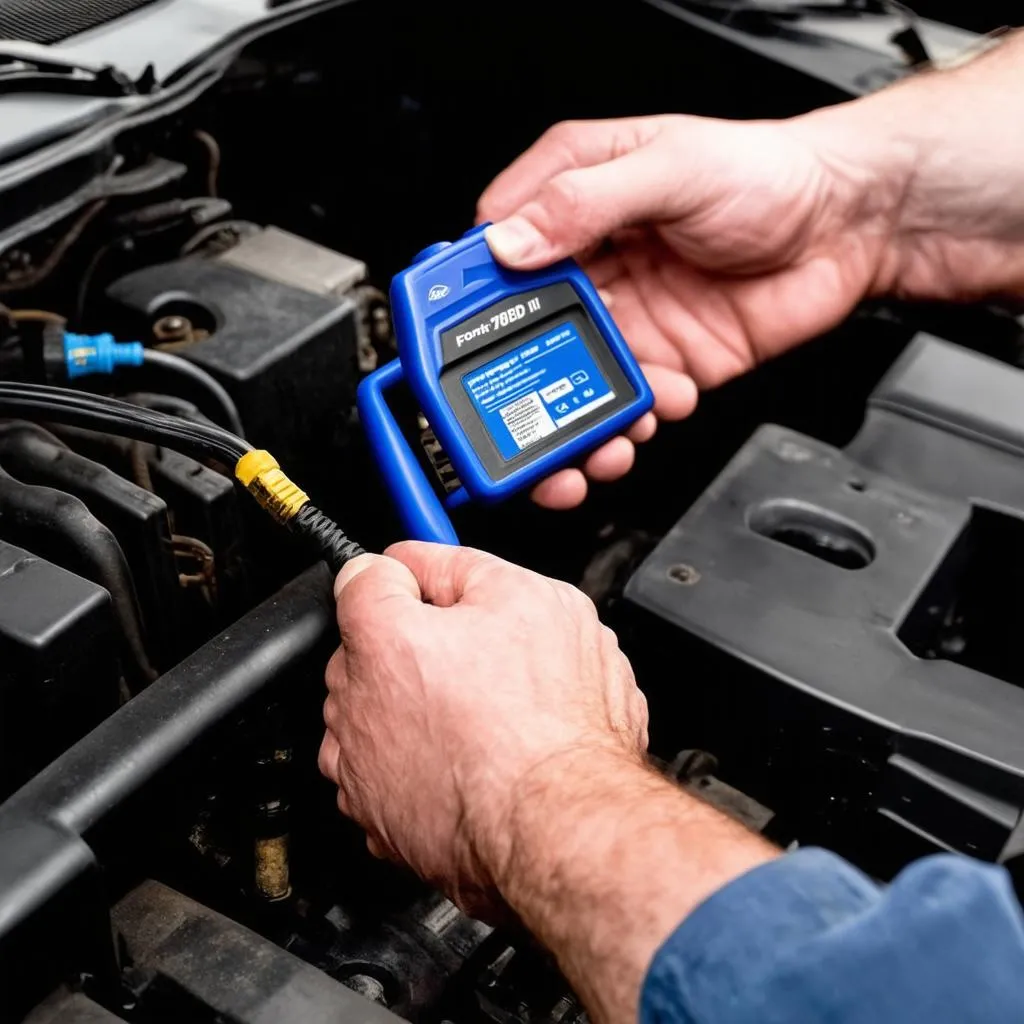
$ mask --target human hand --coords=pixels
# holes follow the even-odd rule
[[[656,418],[677,421],[693,412],[699,389],[712,388],[840,322],[875,284],[903,186],[900,174],[879,172],[880,161],[845,159],[828,131],[820,134],[813,121],[731,122],[683,115],[557,124],[494,181],[479,200],[479,219],[495,221],[486,236],[494,255],[511,268],[533,269],[570,255],[579,258],[601,292],[654,389]],[[625,437],[617,438],[588,457],[585,474],[596,480],[613,480],[632,468],[635,442],[650,439],[657,424],[649,414]],[[570,508],[585,499],[587,485],[583,472],[566,469],[540,484],[533,494],[538,503],[554,508]]]
[[[513,841],[511,824],[519,795],[563,774],[576,759],[641,762],[647,745],[647,706],[614,634],[599,622],[594,606],[577,588],[541,576],[475,550],[405,542],[389,549],[388,557],[365,556],[347,565],[335,586],[342,645],[327,667],[326,733],[320,753],[320,770],[339,787],[339,808],[365,828],[372,851],[410,865],[421,877],[445,889],[466,910],[494,907]]]

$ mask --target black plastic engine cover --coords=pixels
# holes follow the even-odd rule
[[[724,656],[713,679],[693,679],[673,691],[681,713],[711,689],[736,721],[746,716],[748,733],[784,737],[770,757],[780,764],[799,746],[816,749],[791,800],[807,799],[830,756],[845,757],[852,783],[825,796],[840,816],[858,801],[929,848],[953,848],[995,860],[1024,807],[1024,653],[1018,640],[1024,596],[1024,373],[984,357],[921,335],[874,392],[864,427],[845,453],[777,426],[762,427],[628,582],[627,600],[686,634],[661,650],[661,659],[686,664],[695,642]]]
[[[179,616],[180,588],[172,553],[167,506],[160,497],[68,447],[38,425],[24,422],[0,425],[0,463],[23,482],[56,488],[79,498],[116,537],[130,565],[145,624],[149,647],[158,665],[169,666],[182,656]]]
[[[0,796],[6,796],[118,707],[118,678],[109,595],[102,588],[10,544],[0,541]]]
[[[353,407],[358,376],[356,306],[346,297],[326,298],[214,261],[192,258],[142,269],[117,281],[109,288],[109,297],[130,312],[125,325],[145,339],[157,318],[179,312],[212,325],[212,335],[183,349],[179,353],[206,369],[226,387],[237,405],[250,441],[270,450],[295,479],[300,480],[318,504],[328,505],[339,483],[338,464],[327,457],[346,451],[351,439],[350,411]],[[189,393],[189,399],[203,398]]]

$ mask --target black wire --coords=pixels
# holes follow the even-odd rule
[[[220,412],[223,425],[240,438],[245,438],[245,433],[236,404],[223,386],[208,372],[188,360],[174,354],[153,349],[146,349],[144,353],[144,363],[166,373],[186,379],[200,386],[211,398]]]
[[[233,469],[238,460],[253,448],[247,442],[219,426],[192,422],[154,410],[141,408],[119,400],[51,386],[0,381],[0,414],[15,416],[23,415],[124,436],[137,440],[170,447],[199,459],[217,458]]]
[[[213,422],[206,416],[191,402],[176,395],[152,392],[129,392],[123,398],[131,404],[167,413],[189,421],[209,425]]]
[[[29,416],[57,423],[87,428],[168,447],[198,458],[217,458],[233,469],[240,458],[253,449],[246,441],[215,425],[186,420],[115,399],[51,386],[0,381],[0,416]],[[336,573],[351,559],[363,553],[363,548],[348,538],[338,524],[308,502],[288,524],[289,528],[304,539]]]

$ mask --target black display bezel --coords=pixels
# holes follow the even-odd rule
[[[547,311],[547,315],[483,348],[445,368],[440,379],[442,390],[458,422],[476,454],[493,480],[500,480],[584,432],[596,421],[604,418],[636,399],[636,393],[613,354],[605,343],[592,319],[573,290],[569,302],[561,308]],[[518,348],[561,323],[572,323],[615,395],[613,401],[600,406],[567,427],[562,428],[510,459],[503,457],[472,400],[462,384],[463,377],[504,354]],[[507,306],[507,300],[494,308]]]

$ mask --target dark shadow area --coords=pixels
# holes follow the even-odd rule
[[[1019,686],[1024,686],[1024,659],[1021,642],[1024,619],[1024,520],[989,508],[974,507],[970,521],[911,610],[898,633],[899,639],[919,658],[949,660]]]
[[[764,503],[751,511],[747,523],[755,533],[810,555],[837,567],[849,570],[858,570],[870,565],[875,556],[875,545],[867,533],[854,524],[824,509],[802,502],[784,499],[777,499]]]

